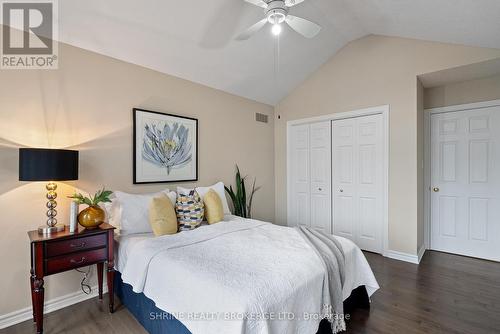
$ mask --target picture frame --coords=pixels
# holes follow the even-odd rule
[[[133,108],[133,184],[165,183],[194,181],[198,181],[198,119],[166,113],[137,108]]]

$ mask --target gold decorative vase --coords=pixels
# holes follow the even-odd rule
[[[95,229],[105,221],[105,211],[98,206],[89,206],[89,207],[80,212],[78,216],[78,221],[80,225],[88,229]]]

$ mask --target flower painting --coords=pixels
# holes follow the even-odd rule
[[[134,183],[147,183],[189,181],[197,180],[197,120],[195,119],[138,109],[134,109]]]

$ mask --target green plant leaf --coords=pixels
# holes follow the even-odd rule
[[[74,200],[79,204],[85,204],[89,206],[95,206],[99,204],[100,203],[107,203],[111,202],[110,198],[109,198],[113,192],[108,190],[107,190],[103,189],[96,192],[94,196],[89,195],[85,196],[80,193],[76,193],[71,196],[67,196],[70,198]]]
[[[255,178],[254,180],[251,192],[249,193],[247,192],[246,185],[247,176],[243,177],[242,176],[238,165],[236,165],[235,184],[235,188],[234,190],[231,184],[229,187],[225,186],[225,190],[228,194],[231,199],[233,206],[234,214],[246,218],[250,218],[251,214],[252,203],[254,194],[260,187],[255,187]]]
[[[225,186],[224,187],[226,191],[229,195],[231,199],[233,206],[233,212],[236,216],[236,195],[235,195],[233,190],[232,187],[228,188],[229,187]]]
[[[256,191],[257,191],[262,187],[256,187],[256,178],[254,178],[254,179],[251,192],[249,199],[247,214],[248,214],[248,218],[251,218],[251,211],[253,199],[253,197]]]

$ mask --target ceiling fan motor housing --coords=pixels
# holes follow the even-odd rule
[[[285,1],[281,0],[274,0],[270,2],[269,2],[267,7],[266,10],[266,14],[268,22],[272,24],[279,24],[285,21],[285,19],[288,13],[288,9],[285,3]]]

